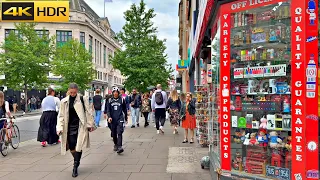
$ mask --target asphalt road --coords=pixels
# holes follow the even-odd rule
[[[16,118],[15,123],[19,128],[20,132],[20,141],[22,142],[30,140],[37,138],[37,134],[39,126],[39,120],[41,116],[39,115],[35,115],[37,116],[21,117]]]

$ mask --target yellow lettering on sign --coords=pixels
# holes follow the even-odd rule
[[[33,16],[27,11],[32,8],[30,7],[23,8],[21,7],[12,7],[8,9],[4,12],[3,13],[4,15],[17,16],[24,16],[22,15],[29,16]]]

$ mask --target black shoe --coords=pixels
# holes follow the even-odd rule
[[[149,123],[145,123],[144,127],[150,126],[149,125]]]
[[[131,128],[135,128],[135,125],[132,125]]]
[[[137,123],[137,127],[139,127],[139,123]]]
[[[185,139],[182,143],[188,143],[188,140]]]
[[[124,152],[124,149],[123,148],[119,148],[117,151],[118,154],[120,154]]]
[[[82,155],[82,152],[75,152],[74,155],[74,165],[72,175],[72,177],[77,177],[78,175],[78,168],[80,164],[80,160]]]
[[[113,151],[118,151],[118,148],[115,144],[114,147]]]
[[[72,177],[77,177],[78,176],[78,172],[79,162],[75,161],[74,160],[74,165],[72,173]]]

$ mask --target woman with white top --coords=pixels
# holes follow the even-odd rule
[[[48,144],[55,144],[59,142],[59,137],[56,133],[56,129],[57,121],[58,111],[60,107],[60,102],[59,98],[55,97],[55,93],[54,89],[50,88],[48,88],[48,96],[43,99],[42,104],[41,103],[43,113],[40,119],[40,125],[38,133],[38,137],[37,140],[42,143],[41,144],[44,148],[48,142]]]

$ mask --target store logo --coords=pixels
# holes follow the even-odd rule
[[[319,171],[317,170],[308,170],[306,174],[306,177],[309,178],[314,179],[318,179],[319,177]]]
[[[307,38],[306,42],[311,42],[317,39],[317,37],[315,36],[311,37],[313,36],[311,36]]]
[[[307,115],[306,118],[309,119],[313,120],[318,121],[318,116],[317,116],[313,114],[309,114],[311,115]]]
[[[311,141],[307,143],[307,147],[309,151],[313,152],[317,150],[317,146],[318,146],[316,142],[315,141]]]
[[[1,3],[2,7],[1,12],[1,21],[16,21],[39,22],[65,22],[69,21],[69,1],[36,1],[34,2],[3,2]]]
[[[301,173],[297,173],[299,174],[294,174],[295,180],[302,180],[302,178]]]

